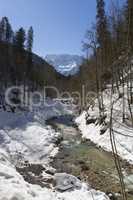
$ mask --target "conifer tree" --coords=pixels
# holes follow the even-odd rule
[[[31,78],[31,73],[33,66],[32,56],[33,58],[32,54],[33,42],[34,32],[33,34],[33,29],[31,26],[28,31],[27,38],[26,51],[27,49],[27,75],[30,80]]]
[[[26,38],[25,30],[21,27],[16,33],[14,39],[14,45],[20,50],[24,50],[25,46],[25,42]]]
[[[104,68],[106,64],[107,66],[109,62],[109,57],[110,53],[109,50],[111,50],[110,45],[109,47],[111,39],[109,30],[108,29],[108,22],[105,12],[105,4],[104,0],[97,0],[97,14],[96,19],[97,19],[96,23],[97,35],[97,41],[99,45],[100,53],[101,51],[101,57],[102,65]]]
[[[9,42],[7,43],[12,42],[13,32],[12,28],[7,18],[6,27],[6,42]]]
[[[128,42],[128,46],[130,46],[132,53],[133,51],[133,1],[131,0],[127,0],[126,11],[126,19],[127,23],[125,24],[127,24],[127,28]]]
[[[12,28],[7,17],[3,17],[0,23],[0,41],[9,42],[11,42],[13,33]]]
[[[28,52],[32,52],[33,44],[33,36],[34,32],[33,34],[33,29],[31,26],[28,31],[27,41],[27,45],[25,46],[27,46],[27,50]]]
[[[106,33],[107,29],[107,23],[105,13],[105,5],[104,0],[97,0],[97,17],[96,15],[97,21],[97,39],[99,44],[101,48],[104,46],[104,39],[105,39],[104,37]]]
[[[4,18],[2,18],[2,20],[0,22],[0,41],[3,41],[4,37],[5,29],[5,25]]]

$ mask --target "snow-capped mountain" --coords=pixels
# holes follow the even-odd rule
[[[79,71],[82,60],[82,57],[77,55],[72,55],[63,54],[59,55],[47,55],[45,58],[45,59],[49,64],[53,65],[56,70],[56,71],[65,76],[67,76],[72,75],[70,76],[77,74]]]

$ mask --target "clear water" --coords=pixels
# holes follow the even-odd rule
[[[93,187],[99,190],[106,192],[120,193],[120,188],[118,175],[115,166],[113,158],[111,153],[106,152],[100,148],[96,147],[91,141],[83,141],[80,134],[73,121],[73,116],[63,116],[58,118],[50,120],[48,124],[52,125],[55,129],[61,132],[63,137],[63,141],[61,143],[60,150],[57,156],[54,160],[53,165],[57,170],[57,172],[64,172],[72,174],[78,177],[87,182]],[[124,170],[127,175],[125,178],[126,187],[130,192],[131,193],[133,192],[133,183],[132,185],[131,181],[133,178],[133,166],[129,166],[126,162],[122,161],[121,160],[121,164],[124,169]],[[133,198],[132,194],[131,198],[129,194],[129,200]]]

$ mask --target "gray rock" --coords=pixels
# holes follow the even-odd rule
[[[56,173],[54,177],[55,181],[55,189],[56,189],[63,192],[64,191],[77,189],[81,189],[82,185],[81,181],[77,178],[71,175],[64,173],[57,173],[57,175]]]

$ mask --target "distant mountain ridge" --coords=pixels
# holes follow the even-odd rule
[[[80,64],[81,66],[82,60],[83,58],[81,56],[75,55],[64,54],[60,54],[58,55],[55,54],[51,55],[47,55],[45,58],[46,61],[53,66],[54,66],[55,70],[61,74],[67,77],[68,76],[72,76],[78,73],[80,69]]]

